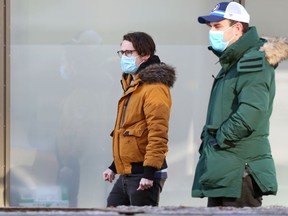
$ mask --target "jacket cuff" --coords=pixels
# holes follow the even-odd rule
[[[154,175],[157,169],[153,167],[149,166],[144,166],[144,171],[143,178],[149,179],[150,180],[154,180]]]
[[[114,161],[112,163],[108,168],[114,172],[115,173],[117,173],[116,167]]]

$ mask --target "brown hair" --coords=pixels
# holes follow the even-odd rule
[[[241,23],[243,27],[243,32],[242,30],[243,34],[247,32],[249,28],[249,23],[239,22]],[[230,23],[230,26],[232,26],[240,21],[230,20],[229,19]]]
[[[153,56],[156,50],[156,46],[151,36],[144,32],[130,32],[132,33],[128,33],[123,36],[123,41],[125,40],[130,41],[133,45],[133,46],[138,53],[138,54],[142,56],[149,55]]]

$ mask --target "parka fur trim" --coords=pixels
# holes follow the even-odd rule
[[[288,58],[288,38],[284,38],[276,37],[274,38],[262,37],[268,41],[260,48],[260,51],[265,52],[267,61],[272,65],[276,65],[285,60]]]
[[[144,84],[145,83],[162,83],[172,88],[176,80],[175,68],[171,66],[164,64],[165,63],[162,63],[158,64],[153,64],[148,66],[139,72],[138,76]]]

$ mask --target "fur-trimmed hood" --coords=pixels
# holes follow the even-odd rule
[[[266,58],[269,63],[274,66],[287,59],[288,57],[288,38],[283,38],[277,37],[273,38],[263,37],[267,42],[260,48],[260,51],[265,52]]]
[[[138,74],[138,76],[141,80],[141,82],[146,83],[162,83],[170,87],[170,88],[173,87],[174,84],[176,80],[175,68],[171,66],[167,65],[163,63],[158,63],[160,64],[153,64],[148,66],[141,70]]]

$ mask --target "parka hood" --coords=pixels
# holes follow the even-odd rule
[[[175,68],[171,66],[167,65],[163,63],[158,63],[160,64],[153,64],[148,66],[143,69],[138,73],[138,77],[140,78],[142,83],[162,83],[170,87],[170,88],[173,87],[174,83],[176,80]]]
[[[261,46],[260,51],[265,52],[266,58],[269,63],[274,66],[287,59],[288,57],[288,38],[283,38],[277,37],[271,38],[267,37],[263,37],[266,41],[262,47]]]

